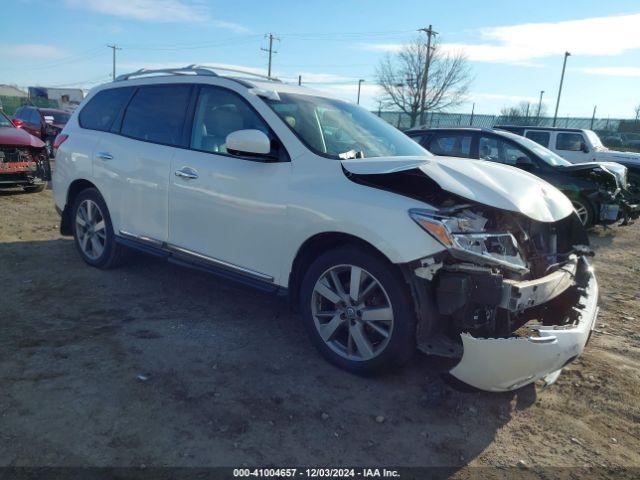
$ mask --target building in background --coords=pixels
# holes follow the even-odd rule
[[[84,97],[84,93],[82,89],[76,88],[59,88],[37,87],[28,87],[28,95],[31,100],[38,98],[46,99],[56,101],[61,109],[72,111],[80,104]]]

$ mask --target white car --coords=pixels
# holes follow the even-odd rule
[[[640,164],[640,153],[611,150],[603,145],[599,137],[594,131],[586,129],[575,129],[554,127],[502,126],[496,126],[495,128],[506,130],[519,134],[528,138],[551,150],[571,163],[604,162],[610,162],[626,164],[627,162]]]
[[[223,68],[190,67],[132,73],[92,90],[56,140],[56,167],[53,183],[56,207],[62,216],[61,233],[73,235],[77,249],[86,264],[107,269],[123,261],[129,248],[153,253],[180,264],[206,270],[266,290],[288,294],[298,306],[313,343],[330,362],[355,373],[368,373],[404,364],[416,350],[455,359],[451,374],[467,384],[490,391],[507,391],[543,378],[553,382],[565,365],[581,354],[596,320],[598,287],[588,260],[588,239],[570,201],[558,190],[526,172],[496,163],[435,157],[393,127],[359,107],[308,89],[246,74],[223,77]]]

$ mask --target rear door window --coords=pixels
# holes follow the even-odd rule
[[[98,92],[83,108],[79,115],[79,123],[82,128],[103,131],[109,131],[114,121],[128,101],[134,89],[133,87],[123,87],[121,88],[114,88]]]
[[[446,156],[463,157],[467,158],[471,157],[471,152],[472,134],[435,134],[429,144],[428,150],[435,155],[442,156]]]
[[[525,136],[530,139],[543,146],[548,148],[550,140],[550,132],[539,131],[531,130],[532,131],[527,131]]]
[[[183,133],[184,125],[190,97],[191,85],[177,85],[164,85],[140,87],[135,94],[126,110],[122,123],[121,134],[136,139],[173,146],[184,146]]]

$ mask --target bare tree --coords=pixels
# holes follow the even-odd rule
[[[546,116],[547,113],[545,104],[541,104],[539,116],[538,113],[538,105],[528,102],[521,102],[517,105],[513,106],[505,106],[500,110],[501,122],[508,122],[521,123],[523,122],[531,124],[537,124],[541,118]]]
[[[377,81],[383,91],[381,101],[385,107],[395,107],[410,116],[410,127],[415,126],[417,119],[427,111],[441,111],[464,103],[472,77],[464,54],[445,54],[438,45],[432,46],[431,58],[429,64],[427,88],[423,90],[423,82],[427,60],[427,46],[417,37],[412,43],[404,45],[395,56],[387,55],[378,66],[376,72]]]
[[[634,110],[635,114],[635,118],[636,124],[640,119],[640,104],[638,104],[635,108]]]

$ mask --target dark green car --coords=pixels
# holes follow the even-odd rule
[[[626,170],[620,167],[615,172],[605,164],[593,163],[573,164],[535,142],[526,138],[506,131],[476,128],[437,128],[409,130],[405,133],[436,156],[461,157],[504,163],[527,171],[547,181],[558,188],[570,198],[584,226],[599,224],[610,224],[620,221],[625,224],[639,216],[640,207],[631,201],[631,196],[627,188]]]

